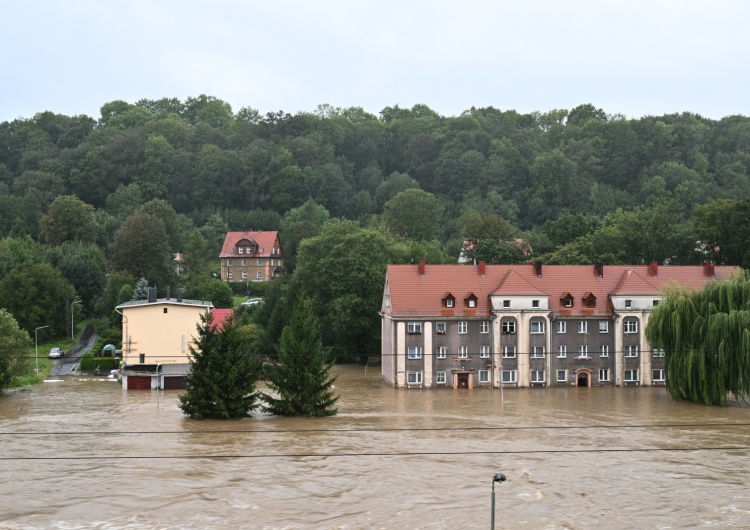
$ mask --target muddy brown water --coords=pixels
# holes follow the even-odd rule
[[[396,390],[383,385],[376,368],[339,367],[336,388],[341,397],[338,416],[322,419],[292,419],[261,415],[241,421],[192,421],[178,410],[178,391],[125,391],[114,381],[68,377],[0,397],[0,528],[113,529],[243,528],[256,529],[326,528],[347,529],[380,528],[489,528],[492,475],[504,472],[508,481],[496,485],[496,528],[750,528],[750,407],[713,408],[670,400],[662,388],[587,388],[516,390],[430,391]]]

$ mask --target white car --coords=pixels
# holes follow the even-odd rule
[[[59,358],[64,357],[64,352],[63,348],[55,347],[50,350],[48,357],[50,359],[55,359]]]
[[[261,298],[251,298],[247,300],[243,302],[242,302],[241,306],[247,307],[261,303],[264,300]]]

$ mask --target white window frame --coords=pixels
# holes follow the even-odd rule
[[[233,259],[227,259],[227,261],[226,262],[228,267],[234,266],[233,265]]]
[[[486,384],[490,383],[490,371],[488,370],[479,370],[479,383],[482,384]]]
[[[581,334],[587,334],[588,332],[588,322],[584,320],[578,322],[578,333]]]
[[[569,297],[564,300],[564,307],[569,308],[569,307],[573,307],[573,300]]]
[[[244,247],[240,247],[242,246],[238,247],[238,254],[243,254],[244,252]]]
[[[624,382],[629,383],[635,382],[639,382],[639,370],[637,369],[626,369],[624,373]]]
[[[501,324],[501,332],[504,334],[515,334],[516,332],[516,322],[511,320],[512,321],[502,321]]]
[[[666,380],[666,370],[664,369],[652,369],[652,380],[655,382],[665,382]]]
[[[638,320],[627,320],[623,322],[623,328],[624,334],[638,334]]]
[[[486,345],[482,345],[481,347],[480,345],[480,358],[489,358],[490,356],[490,346]]]
[[[470,298],[468,301],[468,307],[473,308],[477,307],[476,306],[476,301],[474,298]]]
[[[507,384],[513,384],[517,383],[517,370],[503,370],[501,376],[502,383]]]
[[[458,333],[461,334],[467,334],[468,332],[468,322],[466,321],[459,321],[458,324]]]
[[[458,358],[464,359],[468,358],[468,346],[462,345],[464,346],[458,346]]]
[[[503,346],[502,355],[503,358],[516,358],[517,353],[516,346]]]
[[[480,334],[485,334],[489,333],[489,321],[480,321],[480,331],[479,329]]]
[[[557,348],[557,358],[566,358],[567,356],[567,346],[565,345],[558,345]]]
[[[559,369],[557,371],[557,382],[567,382],[567,370],[563,370]]]
[[[452,308],[454,304],[454,300],[452,298],[448,298],[445,300],[445,304],[446,308]]]
[[[436,358],[439,359],[445,359],[447,356],[447,346],[437,346],[436,349]]]
[[[412,335],[420,335],[422,332],[422,323],[420,322],[408,322],[407,325],[407,334]]]
[[[625,357],[628,358],[637,358],[639,355],[639,346],[637,345],[630,345],[625,347]]]
[[[248,261],[247,259],[243,259],[242,262],[241,261],[243,267],[249,266],[248,265]]]
[[[530,382],[533,383],[544,383],[545,381],[545,370],[531,370],[530,373]]]
[[[503,300],[503,308],[507,309],[511,307],[511,301],[509,300]]]
[[[588,350],[588,346],[584,344],[580,345],[578,345],[578,358],[589,358]]]
[[[260,271],[258,271],[256,277],[257,275],[257,279],[262,279],[262,272]]]
[[[409,346],[407,349],[407,358],[410,359],[422,359],[422,347],[420,346]]]
[[[437,322],[435,326],[436,330],[436,334],[441,335],[447,334],[446,333],[447,328],[445,322]]]
[[[665,350],[661,348],[653,348],[652,351],[652,357],[655,358],[664,358],[665,356]]]
[[[233,275],[232,271],[229,271],[227,274],[227,278],[229,279],[233,279]]]
[[[447,380],[447,372],[445,371],[437,371],[436,374],[436,384],[446,384]]]
[[[407,371],[407,384],[422,384],[422,372],[420,371]]]
[[[565,334],[567,329],[567,322],[563,320],[558,320],[556,326],[558,335],[559,334]]]
[[[608,327],[609,322],[605,320],[600,320],[599,323],[599,333],[608,333],[609,329],[609,325]]]
[[[532,307],[533,309],[537,309],[540,308],[540,300],[532,300]]]
[[[545,321],[543,320],[535,320],[530,322],[531,335],[532,334],[544,334],[545,332]]]
[[[609,382],[609,369],[599,369],[599,382]]]
[[[632,300],[625,299],[624,304],[625,309],[632,309],[633,307]]]
[[[601,358],[605,358],[609,357],[609,346],[607,345],[600,345],[599,351],[600,349],[599,357]]]
[[[531,353],[530,357],[533,359],[545,358],[545,350],[544,346],[532,346],[531,349]]]
[[[258,258],[256,261],[257,266],[262,266],[263,264],[263,259]]]
[[[247,271],[242,271],[241,275],[242,279],[247,279],[248,277]]]

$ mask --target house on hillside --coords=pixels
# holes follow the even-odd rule
[[[221,280],[228,282],[270,281],[280,277],[283,272],[283,253],[277,231],[260,231],[256,232],[227,232],[220,255],[221,269]]]
[[[211,314],[212,324],[220,327],[233,311],[214,309],[211,302],[184,299],[180,290],[174,299],[169,294],[164,298],[156,298],[156,289],[149,289],[149,296],[147,300],[130,301],[119,305],[117,309],[123,316],[123,364],[121,372],[124,389],[165,389],[184,388],[184,376],[190,371],[189,348],[194,342],[201,319],[207,312]]]
[[[426,265],[423,261],[416,265],[390,265],[387,269],[382,306],[382,375],[385,381],[397,388],[486,388],[512,387],[664,385],[665,379],[664,352],[650,349],[644,334],[651,312],[661,299],[665,288],[675,284],[699,291],[709,282],[727,279],[739,268],[705,264],[701,266],[660,266],[655,263],[633,266],[584,266],[544,265],[540,262],[518,265]]]

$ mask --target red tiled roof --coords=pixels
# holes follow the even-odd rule
[[[480,276],[478,265],[425,265],[425,275],[420,277],[417,265],[389,265],[387,269],[391,314],[398,317],[439,315],[450,316],[491,315],[490,295],[503,296],[549,296],[549,306],[552,311],[570,316],[586,314],[609,315],[612,311],[608,295],[658,295],[670,285],[677,284],[699,291],[707,282],[726,279],[739,270],[738,267],[714,266],[714,279],[708,275],[704,266],[659,266],[658,277],[653,276],[649,265],[603,266],[604,276],[598,276],[593,265],[543,265],[542,277],[538,277],[533,264],[518,265],[487,265],[485,277]],[[447,315],[442,303],[446,291],[453,293],[475,293],[478,299],[476,308],[455,307]],[[560,297],[548,293],[570,293],[574,299],[574,308],[565,308]],[[584,307],[583,296],[593,295],[597,299],[596,308]]]
[[[258,252],[253,257],[270,257],[274,246],[278,249],[277,255],[282,255],[277,231],[252,231],[248,232],[227,232],[219,258],[235,258],[240,256],[235,251],[237,244],[243,240],[251,240],[258,244]]]
[[[223,331],[223,326],[227,319],[234,315],[234,309],[214,309],[210,314],[209,324],[215,327],[217,332]]]

